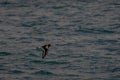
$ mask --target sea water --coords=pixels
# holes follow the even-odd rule
[[[120,80],[120,0],[0,0],[0,80]],[[42,51],[40,47],[46,44],[50,44],[52,45],[49,50],[48,55],[43,60],[41,55],[43,51]]]

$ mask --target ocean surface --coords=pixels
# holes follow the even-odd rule
[[[0,80],[120,80],[120,0],[0,0]],[[43,60],[41,57],[42,52],[41,47],[42,46],[49,43],[52,45],[49,50],[48,55]]]

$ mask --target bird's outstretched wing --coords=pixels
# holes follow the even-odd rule
[[[47,54],[47,52],[45,50],[42,54],[42,59],[44,59]]]

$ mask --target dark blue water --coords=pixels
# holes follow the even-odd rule
[[[120,0],[0,0],[0,80],[120,80]],[[49,43],[52,44],[48,54],[45,59],[41,58],[42,51],[37,48]]]

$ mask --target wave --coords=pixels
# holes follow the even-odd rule
[[[8,52],[0,52],[0,56],[7,56],[12,54]]]
[[[43,64],[44,62],[45,61],[37,60],[32,60],[29,62],[34,63],[38,63]]]
[[[29,62],[36,63],[45,64],[54,65],[67,64],[70,62],[60,61],[48,61],[36,60],[32,60]]]
[[[92,29],[86,28],[80,28],[80,29],[75,31],[83,33],[89,33],[94,34],[92,33],[97,34],[109,34],[116,33],[114,31],[105,29],[94,29],[90,28]]]
[[[49,71],[43,70],[39,70],[41,71],[37,71],[32,74],[39,75],[53,75],[55,74]]]
[[[114,68],[108,71],[112,72],[120,72],[120,68]]]
[[[25,73],[23,71],[19,70],[9,70],[9,73],[12,74],[20,74]]]
[[[46,64],[56,65],[57,64],[68,64],[68,62],[62,61],[47,61]]]
[[[113,44],[118,43],[118,40],[106,39],[98,39],[94,42],[97,44],[107,44],[108,43]]]

